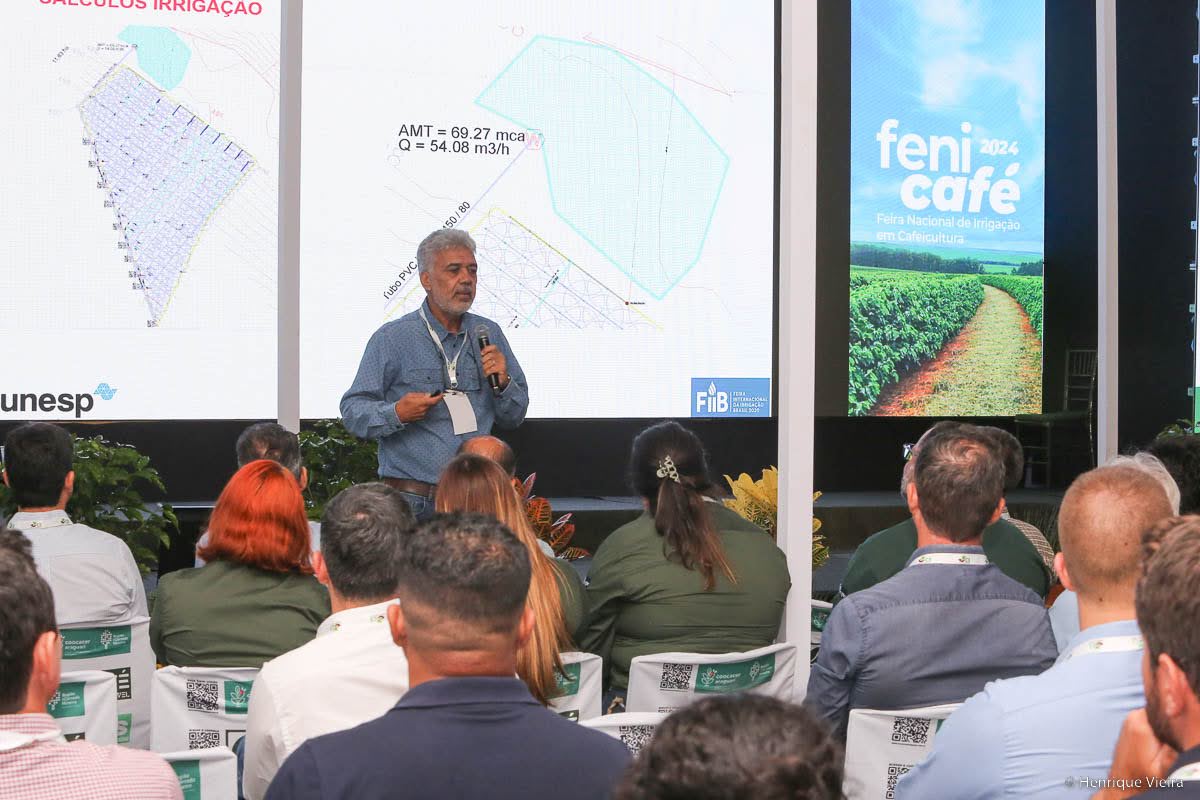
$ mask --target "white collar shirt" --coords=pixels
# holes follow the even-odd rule
[[[350,728],[384,715],[408,689],[408,665],[402,649],[394,643],[385,613],[393,601],[339,611],[323,621],[312,641],[265,663],[253,686],[248,710],[243,790],[247,800],[261,800],[284,759],[308,739]]]
[[[64,511],[18,512],[8,522],[8,528],[20,530],[31,542],[33,555],[39,572],[49,585],[54,595],[57,624],[61,627],[120,623],[148,615],[146,596],[141,574],[128,546],[118,537],[72,521]]]

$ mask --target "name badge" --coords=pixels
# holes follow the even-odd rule
[[[476,432],[478,428],[475,414],[469,398],[466,394],[453,390],[447,390],[442,397],[449,411],[455,436]]]

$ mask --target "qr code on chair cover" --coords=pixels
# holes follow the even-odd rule
[[[892,763],[888,765],[887,784],[885,796],[885,800],[894,800],[895,796],[894,791],[899,778],[911,770],[911,766]]]
[[[692,687],[692,678],[693,664],[681,664],[663,663],[659,689],[675,691],[689,691]]]
[[[215,681],[188,679],[186,683],[186,702],[188,711],[219,712],[219,684]]]
[[[896,744],[912,745],[924,747],[928,745],[930,731],[934,721],[929,719],[897,717],[893,721],[893,727],[891,737],[891,741]]]
[[[645,745],[650,741],[654,730],[653,726],[647,725],[620,725],[619,730],[619,738],[631,753],[636,756]]]
[[[188,729],[188,750],[219,747],[221,745],[220,736],[220,731],[216,730],[194,729]]]

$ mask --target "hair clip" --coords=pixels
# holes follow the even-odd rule
[[[667,454],[659,463],[656,475],[661,479],[669,478],[677,483],[681,483],[680,475],[671,457]]]

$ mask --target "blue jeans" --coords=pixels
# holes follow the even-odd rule
[[[432,500],[423,496],[407,492],[400,492],[408,504],[417,521],[425,521],[432,517],[434,513],[434,504]]]

